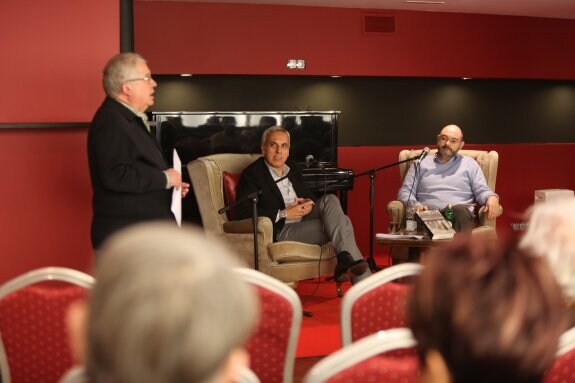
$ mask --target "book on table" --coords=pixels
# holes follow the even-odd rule
[[[408,234],[394,233],[396,234],[388,233],[376,233],[376,239],[380,239],[382,240],[386,239],[393,240],[406,240],[404,239],[421,240],[425,238],[425,236],[424,235],[416,234]]]
[[[443,216],[439,210],[427,210],[423,211],[418,211],[416,214],[419,225],[424,228],[429,235],[431,239],[449,239],[453,238],[456,232],[452,227],[450,223]]]

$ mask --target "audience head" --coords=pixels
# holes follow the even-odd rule
[[[179,382],[231,382],[237,371],[248,364],[248,356],[242,347],[251,331],[257,316],[256,293],[234,273],[232,268],[236,263],[228,250],[215,239],[207,239],[203,233],[189,227],[180,229],[170,224],[148,223],[126,229],[113,236],[102,247],[95,277],[97,281],[89,301],[87,368],[89,379],[91,383],[112,382],[116,383]]]
[[[107,96],[121,101],[129,105],[138,111],[143,112],[150,106],[154,104],[154,99],[153,94],[157,84],[152,78],[150,70],[147,65],[146,60],[140,55],[136,53],[121,53],[111,58],[106,65],[103,72],[103,86]]]
[[[451,124],[444,127],[440,132],[437,137],[437,146],[438,150],[437,155],[440,160],[446,161],[453,157],[457,154],[459,150],[463,148],[464,144],[463,138],[463,134],[460,128],[456,125]]]
[[[572,306],[575,302],[575,198],[560,198],[535,204],[528,211],[528,226],[518,245],[544,257],[548,263],[562,289],[567,302]]]
[[[480,237],[461,237],[445,247],[434,249],[426,259],[425,268],[416,283],[408,305],[409,323],[418,344],[417,348],[422,364],[422,382],[441,382],[466,383],[483,382],[498,383],[539,382],[554,358],[560,334],[565,330],[566,324],[561,305],[560,289],[546,263],[543,259],[517,248],[513,242],[486,241]]]

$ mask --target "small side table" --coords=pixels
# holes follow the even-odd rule
[[[412,235],[398,234],[396,235],[385,235],[385,237],[379,237],[376,235],[375,243],[379,245],[383,245],[391,247],[396,247],[415,248],[419,249],[420,254],[429,248],[440,246],[444,244],[452,241],[452,239],[433,240],[428,237],[421,234],[415,234],[419,237],[424,237],[422,238],[416,238]],[[391,260],[387,263],[391,264]]]

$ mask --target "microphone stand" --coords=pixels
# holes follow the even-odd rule
[[[367,261],[370,268],[373,272],[379,271],[377,266],[373,255],[374,229],[374,205],[375,187],[375,183],[376,173],[382,170],[399,165],[403,163],[418,159],[418,156],[411,158],[375,168],[369,170],[358,174],[353,176],[355,177],[353,178],[360,177],[365,175],[369,175],[370,183],[369,199],[370,205],[370,218],[369,231],[370,235],[369,248],[369,257]]]
[[[369,231],[370,235],[369,250],[369,257],[367,261],[370,269],[373,272],[379,271],[374,259],[373,252],[374,226],[374,207],[375,185],[375,181],[376,173],[382,170],[402,164],[411,161],[418,160],[421,156],[416,156],[404,160],[382,166],[365,171],[354,175],[352,178],[358,178],[369,174],[370,184],[369,200],[370,202],[370,224]],[[342,182],[339,180],[328,184],[331,185],[336,184]]]
[[[237,200],[233,203],[218,210],[218,214],[222,214],[226,212],[230,209],[246,201],[251,200],[252,202],[252,221],[253,231],[254,253],[254,266],[255,270],[259,270],[259,256],[258,252],[257,229],[257,220],[258,216],[257,211],[257,205],[259,198],[257,197],[261,194],[261,190],[257,191],[252,193],[241,199]]]
[[[218,214],[222,214],[226,212],[230,209],[246,201],[251,200],[252,204],[252,220],[253,230],[254,252],[254,266],[255,270],[259,270],[259,256],[258,252],[257,229],[257,220],[258,216],[257,209],[257,205],[259,200],[258,196],[262,193],[262,190],[258,190],[251,193],[229,205],[222,208],[218,210]],[[273,182],[277,183],[289,177],[286,174],[285,176],[281,177]]]
[[[222,214],[226,212],[230,209],[246,201],[250,200],[252,203],[252,218],[253,230],[254,252],[254,266],[255,270],[259,270],[258,246],[257,235],[257,220],[258,216],[257,211],[257,204],[259,199],[258,197],[263,191],[259,190],[250,194],[245,197],[235,201],[235,202],[218,210],[218,214]],[[313,317],[313,312],[304,310],[302,310],[303,315],[307,317]],[[284,176],[274,182],[277,183],[288,177]]]

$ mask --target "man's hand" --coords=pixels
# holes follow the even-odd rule
[[[494,219],[498,217],[501,213],[501,208],[499,204],[499,199],[495,196],[493,195],[488,198],[486,203],[485,206],[484,212],[487,213],[488,219]]]
[[[296,219],[304,216],[310,213],[314,206],[314,202],[311,199],[297,198],[294,202],[286,208],[287,219]]]
[[[428,207],[424,205],[417,205],[416,207],[416,211],[424,211],[428,210]]]
[[[182,185],[182,181],[180,173],[175,170],[176,169],[170,168],[166,170],[166,172],[170,180],[170,182],[171,186],[177,188],[175,189],[179,189]],[[188,187],[189,189],[189,184]]]
[[[190,185],[189,183],[183,182],[181,184],[181,194],[182,198],[185,198],[188,193],[189,193]]]

